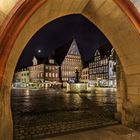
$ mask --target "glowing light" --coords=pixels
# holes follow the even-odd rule
[[[41,50],[39,48],[38,53],[41,53]]]
[[[29,89],[26,90],[26,95],[29,96]]]

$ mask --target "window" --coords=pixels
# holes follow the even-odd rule
[[[48,77],[48,73],[46,73],[46,77]]]
[[[106,58],[105,61],[106,65],[108,62],[108,60]]]
[[[91,63],[89,63],[89,67],[91,67]]]
[[[52,66],[52,70],[55,70],[55,68],[56,67]]]
[[[51,73],[49,73],[49,77],[51,77]]]

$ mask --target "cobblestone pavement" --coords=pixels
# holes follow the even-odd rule
[[[99,90],[95,90],[90,93],[66,93],[62,90],[49,89],[47,90],[39,90],[17,89],[13,89],[11,98],[12,102],[12,109],[14,125],[14,140],[25,139],[25,140],[30,139],[39,139],[45,137],[50,137],[63,134],[77,131],[90,129],[118,123],[114,118],[115,106],[115,98],[116,94],[114,90],[109,89]]]

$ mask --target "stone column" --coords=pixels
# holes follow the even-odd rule
[[[115,115],[116,119],[121,122],[124,123],[124,119],[125,121],[124,116],[123,107],[123,103],[126,102],[127,98],[127,90],[126,85],[125,74],[123,68],[119,59],[120,58],[117,58],[117,62],[116,66],[117,72],[117,94],[116,99],[117,107],[117,111]]]
[[[11,88],[6,86],[3,86],[3,88],[0,88],[0,140],[13,140],[13,125],[12,118],[11,109],[10,96],[12,96],[8,93],[11,93]]]
[[[117,97],[116,101],[117,103],[117,113],[115,115],[117,120],[121,121],[123,125],[132,126],[140,125],[140,74],[125,74],[125,73],[121,64],[120,61],[118,61],[117,66]]]
[[[127,87],[127,98],[126,102],[124,102],[123,106],[123,110],[124,114],[125,124],[129,126],[138,126],[136,125],[140,126],[140,75],[139,73],[137,74],[128,74],[126,75]]]

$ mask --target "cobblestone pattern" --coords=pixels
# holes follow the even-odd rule
[[[26,96],[13,94],[12,99],[13,120],[14,124],[14,140],[26,140],[30,139],[34,140],[37,139],[37,140],[43,137],[50,137],[76,131],[100,127],[104,126],[118,123],[114,118],[115,107],[114,100],[114,96],[113,94],[113,98],[107,97],[106,95],[102,96],[98,94],[100,97],[94,94],[89,94],[87,95],[83,94],[79,94],[67,95],[63,94],[55,95],[54,97],[39,94],[41,92],[37,92],[35,96],[35,92],[31,97]]]
[[[14,138],[15,140],[28,139],[46,136],[47,137],[54,136],[58,134],[75,131],[78,130],[87,129],[109,125],[119,123],[113,119],[113,117],[105,115],[100,116],[96,116],[92,114],[90,113],[92,112],[81,112],[82,115],[84,113],[84,115],[81,120],[81,118],[79,118],[79,112],[77,112],[77,118],[75,118],[75,116],[76,114],[71,113],[73,112],[67,113],[68,112],[64,113],[64,111],[62,115],[61,121],[53,117],[53,116],[57,117],[55,116],[61,117],[54,113],[46,115],[47,118],[44,120],[28,121],[19,123],[14,125]],[[61,115],[61,114],[62,113],[58,114]],[[63,122],[62,120],[63,118]]]

